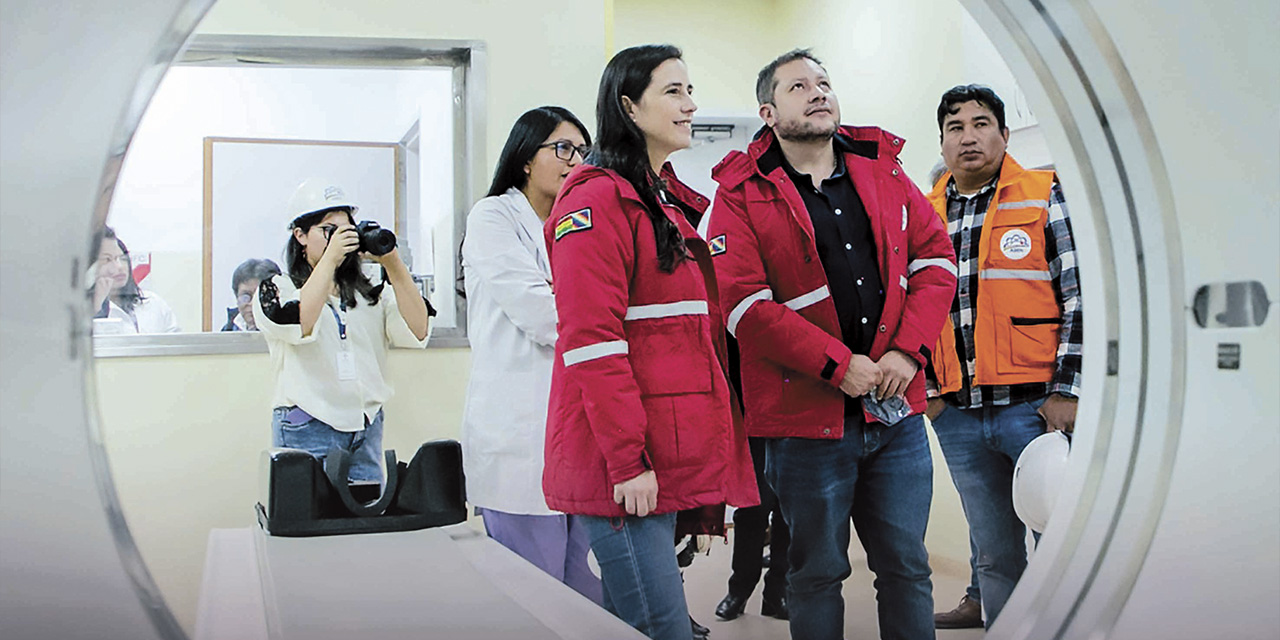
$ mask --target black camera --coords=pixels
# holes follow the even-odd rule
[[[386,255],[396,248],[396,238],[393,232],[383,228],[376,221],[366,220],[357,223],[356,230],[359,236],[359,250],[375,256]]]
[[[367,220],[357,223],[355,227],[359,240],[358,251],[366,252],[374,256],[381,256],[387,254],[396,248],[396,238],[393,232],[383,228],[375,221]],[[324,227],[323,230],[327,241],[331,239],[334,229],[330,227]]]

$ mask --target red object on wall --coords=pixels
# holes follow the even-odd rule
[[[150,264],[151,254],[147,253],[143,254],[133,253],[131,256],[133,276],[135,282],[141,284],[150,272],[151,268]]]

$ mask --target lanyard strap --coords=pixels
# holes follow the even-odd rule
[[[336,309],[330,304],[325,305],[330,309],[334,316],[338,326],[340,338],[342,340],[346,340],[347,336],[346,325],[343,320],[337,309]],[[345,304],[341,305],[343,313],[346,311]]]

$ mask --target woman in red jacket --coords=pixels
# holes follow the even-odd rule
[[[544,230],[550,256],[559,325],[548,418],[543,488],[550,508],[582,517],[601,570],[607,608],[653,639],[690,639],[691,629],[673,546],[677,513],[725,503],[746,507],[759,503],[742,421],[736,418],[725,372],[724,332],[709,249],[693,228],[707,206],[706,199],[677,181],[666,160],[670,153],[691,146],[693,104],[686,66],[677,47],[648,45],[619,52],[605,68],[597,100],[598,147],[566,180]],[[720,520],[706,523],[712,531],[722,529],[723,511],[702,509]]]

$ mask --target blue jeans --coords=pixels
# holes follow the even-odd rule
[[[590,544],[600,567],[605,608],[618,617],[653,640],[692,640],[692,631],[682,581],[675,554],[675,512],[644,517],[607,518],[592,516],[580,516],[590,538]]]
[[[1045,422],[1037,412],[1044,399],[1005,406],[964,409],[948,405],[932,423],[960,498],[970,531],[971,546],[975,550],[978,585],[987,628],[997,618],[1023,572],[1027,563],[1026,528],[1014,511],[1011,495],[1013,472],[1017,459],[1028,443],[1045,432]]]
[[[350,458],[348,480],[354,482],[383,483],[381,463],[382,456],[383,414],[381,410],[360,432],[346,432],[335,430],[326,423],[314,418],[296,421],[288,416],[293,407],[277,407],[273,410],[272,433],[272,446],[305,450],[323,462],[330,448],[336,447],[348,451]]]
[[[806,640],[839,640],[844,637],[844,602],[841,591],[843,581],[851,574],[848,553],[852,523],[866,552],[870,570],[875,573],[880,631],[882,639],[917,640],[934,638],[931,573],[924,541],[932,497],[932,463],[922,416],[911,416],[892,426],[865,423],[860,415],[846,417],[844,436],[840,441],[794,438],[775,439],[767,442],[766,477],[777,495],[791,534],[788,598],[791,637]]]

